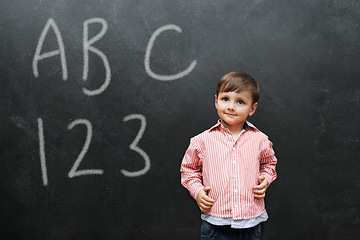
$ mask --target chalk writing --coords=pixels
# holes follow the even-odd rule
[[[102,60],[106,71],[105,80],[102,86],[95,90],[89,90],[83,87],[83,92],[87,95],[91,96],[101,94],[108,86],[110,82],[111,78],[111,72],[109,63],[107,58],[105,54],[101,51],[91,45],[100,39],[104,36],[108,28],[107,23],[104,19],[100,18],[91,18],[93,19],[86,20],[83,25],[84,26],[83,31],[83,46],[84,56],[83,77],[83,81],[87,80],[89,68],[89,51],[90,51],[98,55]],[[89,40],[88,35],[89,24],[93,23],[98,23],[102,24],[102,28],[100,32],[95,36]]]
[[[150,58],[152,49],[155,41],[158,36],[163,32],[167,30],[174,30],[180,33],[182,32],[182,30],[179,26],[171,24],[167,25],[165,25],[157,29],[152,35],[148,43],[146,50],[145,58],[144,62],[146,71],[149,76],[155,79],[163,81],[169,81],[178,79],[183,77],[187,75],[194,69],[197,64],[197,60],[193,60],[188,68],[181,72],[173,75],[159,75],[153,72],[150,67]]]
[[[45,152],[45,143],[43,129],[43,122],[41,118],[39,118],[37,119],[38,123],[38,128],[39,142],[40,154],[41,168],[43,183],[44,186],[48,186],[48,180],[46,163]]]
[[[92,96],[100,94],[107,88],[110,83],[111,77],[111,72],[110,65],[106,56],[103,52],[96,48],[91,45],[96,42],[102,38],[105,34],[108,27],[107,23],[104,19],[100,18],[93,18],[86,20],[83,24],[83,48],[84,56],[83,75],[82,77],[85,82],[88,78],[89,66],[89,51],[93,52],[100,57],[103,62],[105,69],[105,78],[104,82],[98,89],[92,90],[88,90],[87,88],[83,88],[83,92],[87,95]],[[66,59],[65,54],[65,49],[61,34],[54,20],[50,18],[47,22],[40,36],[32,63],[33,73],[35,77],[39,77],[38,65],[38,61],[58,55],[60,55],[61,62],[62,68],[62,76],[63,80],[67,80],[68,76]],[[44,53],[40,54],[46,37],[49,31],[50,27],[54,30],[56,37],[58,43],[59,49]],[[99,33],[95,36],[88,40],[89,25],[93,23],[100,23],[102,27]]]
[[[150,159],[148,155],[141,149],[137,146],[142,137],[146,127],[146,119],[143,115],[139,114],[132,114],[128,116],[126,116],[123,120],[124,122],[135,119],[139,119],[141,122],[141,126],[138,133],[136,137],[132,143],[129,148],[134,151],[140,154],[144,159],[145,163],[145,167],[141,170],[134,172],[130,172],[126,170],[121,169],[122,174],[123,174],[128,177],[135,177],[143,175],[149,171],[150,167]]]
[[[107,31],[108,25],[104,19],[100,18],[91,18],[83,22],[83,61],[84,59],[82,79],[85,81],[88,80],[89,66],[89,51],[99,56],[103,63],[105,70],[105,77],[104,82],[98,89],[90,90],[84,87],[82,90],[84,94],[91,96],[98,95],[105,91],[109,85],[111,80],[111,68],[108,59],[104,53],[92,45],[103,37]],[[68,75],[65,53],[65,49],[61,34],[58,27],[53,19],[51,17],[47,22],[42,32],[38,41],[32,64],[33,73],[35,77],[39,77],[38,62],[41,60],[59,55],[60,55],[62,70],[62,79],[67,81]],[[168,24],[159,28],[154,32],[149,40],[146,50],[144,62],[146,73],[152,78],[163,81],[169,81],[181,78],[189,74],[197,66],[197,61],[193,60],[187,69],[176,74],[170,75],[160,75],[155,73],[151,70],[150,63],[151,52],[157,37],[163,32],[169,30],[173,30],[182,33],[182,29],[178,26],[173,24]],[[58,49],[49,52],[41,53],[44,41],[51,27],[55,33],[58,45]],[[90,39],[89,38],[89,25],[96,23],[101,24],[101,29],[99,33]]]
[[[74,127],[79,124],[84,124],[87,128],[87,134],[85,143],[82,150],[79,155],[69,173],[68,172],[68,177],[71,178],[78,176],[85,175],[90,175],[99,174],[99,175],[103,174],[103,170],[97,169],[95,169],[77,170],[80,164],[89,148],[92,137],[92,126],[90,122],[88,120],[84,119],[80,119],[73,121],[68,127],[69,131],[70,130]]]
[[[60,55],[61,62],[62,68],[62,78],[63,80],[67,80],[68,75],[66,61],[65,54],[65,50],[61,34],[56,24],[53,19],[50,18],[47,22],[40,36],[35,53],[32,64],[33,72],[34,76],[37,77],[39,76],[38,69],[38,61],[58,55]],[[41,54],[42,47],[46,36],[51,26],[53,30],[54,30],[58,44],[59,48],[58,50],[55,50]]]
[[[77,119],[70,123],[67,128],[68,130],[72,130],[75,126],[80,125],[85,125],[87,130],[85,142],[83,147],[81,151],[68,174],[68,178],[78,177],[84,175],[101,175],[105,172],[100,169],[90,169],[78,170],[79,167],[85,156],[88,151],[92,138],[93,133],[92,126],[91,122],[85,119]],[[140,170],[132,172],[121,168],[121,173],[127,177],[138,177],[143,175],[147,173],[150,169],[150,158],[146,152],[137,146],[143,136],[146,128],[146,118],[141,114],[131,114],[123,118],[124,123],[125,122],[136,119],[140,120],[140,128],[135,138],[129,147],[133,151],[137,152],[144,160],[145,164],[144,168]],[[45,143],[43,121],[41,118],[37,118],[38,126],[39,148],[41,167],[42,178],[44,187],[49,185],[48,180],[46,161],[45,152]]]

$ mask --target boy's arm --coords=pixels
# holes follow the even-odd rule
[[[182,161],[180,170],[181,174],[181,183],[189,192],[191,196],[192,196],[195,200],[200,190],[204,188],[202,181],[202,163],[201,156],[202,152],[196,140],[191,139],[190,144],[186,152]]]
[[[262,174],[266,179],[269,186],[277,177],[276,169],[277,159],[275,156],[275,153],[272,147],[273,143],[269,140],[267,139],[263,141],[260,157],[260,177]]]

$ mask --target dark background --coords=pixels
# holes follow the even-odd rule
[[[360,166],[359,162],[360,146],[359,108],[360,96],[360,2],[353,0],[308,0],[298,1],[288,0],[216,1],[162,0],[151,1],[81,0],[71,1],[14,0],[1,2],[0,13],[0,200],[0,239],[200,239],[200,213],[195,202],[180,184],[180,164],[190,138],[215,124],[217,117],[214,105],[215,87],[221,76],[230,71],[243,71],[249,73],[259,82],[261,93],[258,111],[249,120],[270,137],[278,158],[278,178],[269,188],[266,200],[269,219],[263,226],[263,240],[311,239],[332,240],[356,239],[360,233]],[[82,81],[83,59],[83,22],[95,17],[104,19],[108,25],[107,33],[93,45],[105,54],[111,67],[111,82],[104,92],[95,96],[86,96],[81,88],[96,89],[104,83],[105,69],[99,56],[90,52],[88,81]],[[69,78],[63,82],[59,55],[39,61],[39,77],[34,77],[32,63],[40,36],[49,18],[53,18],[59,29],[64,43]],[[174,24],[182,28],[182,34],[172,30],[163,32],[156,40],[151,56],[151,68],[156,74],[170,75],[183,71],[196,59],[197,64],[193,71],[185,77],[172,81],[160,81],[152,78],[145,71],[144,58],[148,42],[155,30],[167,24]],[[71,130],[66,129],[75,119],[87,119],[92,125],[93,134],[89,149],[78,169],[103,169],[103,175],[91,175],[69,178],[68,174],[84,144],[86,136],[86,126],[78,125]],[[122,121],[129,114],[142,114],[146,119],[146,129],[138,145],[150,158],[151,170],[139,177],[131,178],[123,176],[121,169],[136,171],[144,168],[144,160],[137,152],[128,149],[140,129],[140,120]],[[44,186],[41,173],[38,121],[39,117],[43,120],[48,181],[48,186]],[[44,41],[42,53],[59,49],[54,32],[51,28]],[[89,38],[99,33],[101,24],[89,24]]]

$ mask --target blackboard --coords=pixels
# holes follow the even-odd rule
[[[266,199],[269,221],[263,225],[263,240],[300,239],[356,239],[360,233],[360,163],[360,129],[359,124],[360,80],[360,3],[354,0],[346,1],[331,0],[215,1],[162,0],[150,1],[69,1],[14,0],[2,2],[0,10],[0,115],[0,225],[0,239],[200,239],[200,214],[195,202],[180,184],[180,164],[191,137],[212,126],[217,120],[214,104],[215,87],[221,76],[230,71],[248,72],[259,82],[261,93],[258,111],[249,120],[270,137],[278,158],[278,178],[269,188]]]

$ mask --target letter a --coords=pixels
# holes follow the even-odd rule
[[[68,75],[67,70],[65,54],[65,51],[63,41],[59,30],[56,24],[53,19],[50,18],[47,22],[44,29],[41,34],[38,42],[35,54],[33,60],[32,65],[33,69],[33,73],[35,77],[39,77],[38,68],[38,61],[43,59],[52,57],[60,54],[62,69],[62,78],[63,80],[67,80]],[[42,47],[46,36],[50,28],[51,27],[52,27],[55,33],[57,40],[59,48],[60,49],[41,54]]]

